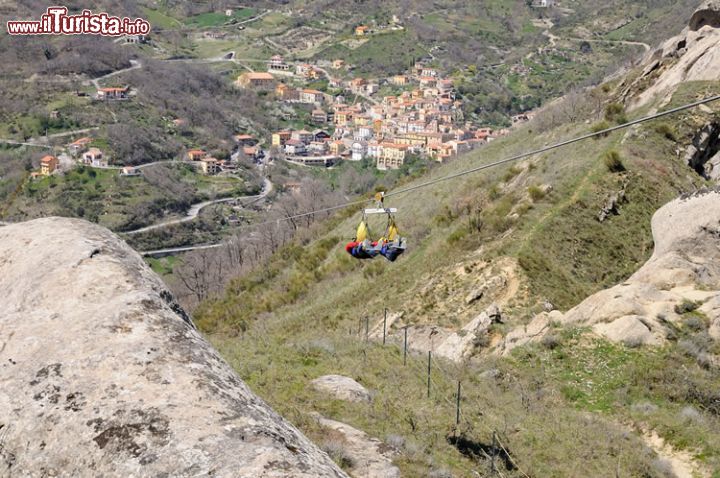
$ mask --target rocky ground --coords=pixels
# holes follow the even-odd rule
[[[0,319],[0,476],[146,476],[339,477],[346,476],[331,459],[250,391],[198,332],[159,278],[146,266],[138,254],[107,230],[78,219],[46,218],[0,228],[0,289],[4,290]]]

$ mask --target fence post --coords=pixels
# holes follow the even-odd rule
[[[459,379],[457,385],[456,407],[456,426],[459,425],[460,419],[460,412],[461,390],[461,382]]]
[[[365,341],[368,342],[369,340],[369,318],[370,317],[366,316],[365,329]]]
[[[428,351],[428,358],[427,379],[427,397],[430,398],[431,384],[431,351]]]
[[[403,364],[406,365],[407,361],[407,346],[408,342],[407,340],[408,326],[404,326],[404,347]]]
[[[384,308],[383,330],[383,345],[387,344],[386,343],[386,333],[387,313],[388,308]]]
[[[497,474],[496,459],[495,461],[497,449],[497,439],[496,432],[494,429],[493,431],[492,451],[491,458],[491,471],[493,474]]]

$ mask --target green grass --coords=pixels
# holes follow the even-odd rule
[[[153,271],[162,277],[164,277],[172,275],[175,267],[181,262],[178,256],[172,255],[166,257],[158,258],[153,258],[151,257],[145,258],[146,262],[149,264]]]
[[[209,12],[189,17],[185,19],[185,24],[202,28],[215,27],[223,25],[234,21],[246,19],[252,16],[256,13],[256,10],[252,8],[244,8],[239,10],[233,10],[233,14],[230,16],[226,16],[224,12]]]
[[[397,74],[403,72],[412,66],[414,60],[424,55],[425,51],[412,36],[405,31],[399,31],[373,35],[362,45],[354,50],[338,43],[321,51],[315,57],[330,60],[340,58],[344,59],[347,63],[356,65],[358,72],[362,75],[374,73]]]
[[[181,22],[175,18],[158,10],[145,7],[141,7],[145,18],[153,27],[159,27],[167,29],[173,29],[182,26]]]

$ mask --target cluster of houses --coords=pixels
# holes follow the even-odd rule
[[[76,160],[77,165],[84,165],[103,168],[108,166],[108,159],[103,151],[96,147],[91,147],[92,138],[88,137],[82,137],[66,145],[66,150],[69,155]],[[47,155],[40,160],[40,169],[31,174],[32,179],[44,176],[50,176],[59,170],[60,162],[57,156]],[[140,170],[136,168],[128,166],[121,169],[120,176],[135,176],[140,175]]]
[[[407,155],[411,153],[442,161],[472,149],[506,133],[476,126],[463,120],[460,101],[456,99],[452,79],[442,77],[436,69],[418,63],[408,74],[389,77],[386,82],[402,88],[403,92],[396,96],[385,96],[378,102],[363,101],[347,104],[343,95],[331,98],[316,90],[296,89],[282,83],[275,85],[276,98],[284,100],[315,104],[310,121],[318,126],[328,123],[335,128],[331,135],[322,130],[310,131],[282,131],[272,134],[272,145],[295,159],[332,156],[336,159],[360,160],[364,158],[372,158],[379,170],[396,169],[402,166]],[[354,93],[375,94],[379,84],[358,77],[341,84],[342,88]],[[312,159],[314,165],[321,163]]]
[[[67,150],[73,157],[77,159],[78,164],[87,165],[95,167],[105,167],[109,164],[106,155],[98,148],[88,146],[93,140],[89,137],[83,137],[67,145]]]
[[[201,149],[193,149],[186,152],[185,159],[192,162],[196,165],[199,172],[205,175],[215,175],[221,172],[232,172],[237,170],[238,166],[237,161],[237,157],[232,156],[229,160],[215,158],[205,151]],[[239,152],[241,152],[247,157],[251,159],[256,159],[262,155],[262,151],[257,147],[257,141],[253,136],[246,134],[238,134],[234,136],[234,140],[238,147]]]

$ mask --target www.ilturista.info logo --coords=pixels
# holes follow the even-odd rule
[[[134,35],[149,33],[151,28],[150,23],[143,19],[120,18],[104,13],[93,13],[87,9],[76,15],[68,15],[68,8],[61,6],[48,7],[46,13],[42,15],[39,21],[7,21],[7,32],[12,35],[74,35],[81,34],[111,36]]]

